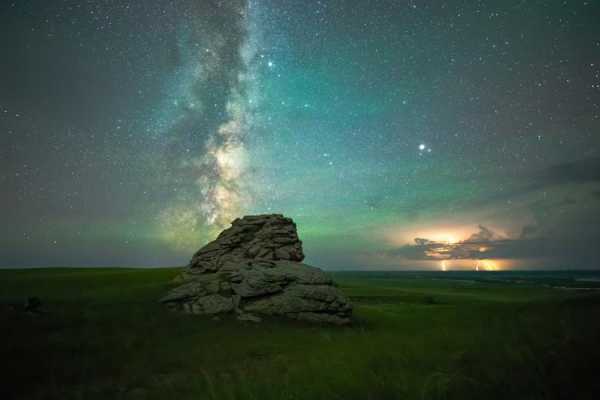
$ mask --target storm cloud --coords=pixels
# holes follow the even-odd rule
[[[579,242],[565,239],[534,237],[536,227],[526,226],[519,238],[505,238],[487,227],[480,225],[479,231],[471,235],[468,239],[454,243],[430,240],[423,238],[414,238],[414,244],[409,244],[389,251],[389,255],[398,256],[410,260],[433,261],[438,260],[473,260],[496,259],[532,259],[565,256],[565,247],[572,249],[579,247],[577,253],[582,254],[585,247],[585,237]]]

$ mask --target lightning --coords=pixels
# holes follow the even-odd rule
[[[442,260],[441,263],[441,270],[443,271],[447,271],[447,267],[446,260]]]

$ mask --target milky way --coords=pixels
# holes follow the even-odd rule
[[[187,105],[187,110],[179,119],[176,125],[167,126],[167,133],[179,138],[189,130],[205,138],[204,142],[197,152],[186,152],[183,157],[175,154],[175,160],[192,173],[184,178],[195,183],[197,190],[193,190],[161,213],[161,220],[166,240],[178,247],[197,245],[201,231],[204,238],[209,238],[229,225],[232,220],[242,215],[251,206],[249,158],[246,141],[252,130],[256,101],[256,76],[255,65],[257,38],[254,10],[251,3],[233,2],[218,6],[218,15],[225,19],[226,23],[215,27],[210,19],[216,17],[204,9],[196,10],[191,24],[178,35],[178,49],[184,56],[179,67],[186,72],[177,83],[167,89],[184,95],[182,102]],[[167,110],[161,110],[164,114],[163,119],[173,118],[173,109],[166,103]],[[210,113],[216,114],[213,126],[203,127]],[[222,91],[216,100],[211,88],[217,82]],[[177,164],[169,167],[177,169]],[[175,104],[179,104],[180,100],[176,99]]]
[[[35,1],[1,3],[0,121],[0,265],[180,265],[238,215],[280,212],[295,219],[310,263],[330,269],[495,268],[595,268],[600,227],[600,2],[495,0],[477,1],[351,1],[223,0],[73,1]],[[474,242],[482,227],[495,236]]]

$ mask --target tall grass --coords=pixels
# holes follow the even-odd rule
[[[338,279],[341,288],[355,303],[355,323],[350,327],[342,328],[307,324],[294,321],[267,320],[260,324],[243,324],[227,317],[219,321],[168,312],[156,303],[176,270],[105,270],[0,271],[0,300],[4,305],[34,295],[42,298],[45,314],[36,316],[3,308],[0,317],[3,369],[2,398],[39,399],[344,399],[521,399],[600,398],[596,376],[599,363],[600,298],[593,294],[551,290],[546,288],[477,283],[468,285],[419,279]]]

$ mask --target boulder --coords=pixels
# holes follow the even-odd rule
[[[331,279],[320,269],[301,263],[304,258],[302,243],[298,237],[295,222],[279,214],[266,215],[247,216],[236,220],[214,240],[195,253],[186,269],[175,281],[180,284],[159,301],[173,309],[195,314],[211,315],[235,313],[240,320],[257,322],[261,320],[260,316],[279,316],[302,320],[340,324],[350,323],[352,307],[342,293],[334,287]]]

